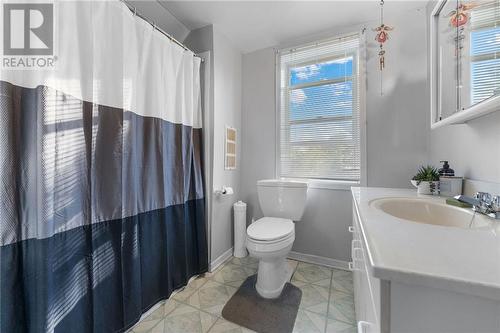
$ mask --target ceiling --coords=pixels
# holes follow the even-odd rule
[[[190,30],[214,24],[218,30],[229,38],[240,51],[244,53],[293,41],[308,36],[343,27],[354,26],[365,22],[379,20],[379,0],[357,1],[353,0],[349,1],[171,1],[159,0],[159,2]],[[397,15],[402,11],[423,8],[428,1],[393,1],[385,1],[385,18],[389,22],[391,16]]]

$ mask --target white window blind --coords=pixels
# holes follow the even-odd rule
[[[482,101],[487,98],[500,94],[500,1],[496,0],[495,1],[479,2],[480,5],[471,11],[470,53],[471,93],[471,103],[475,104]]]
[[[311,45],[282,50],[278,53],[280,80],[280,106],[279,175],[283,177],[298,178],[312,178],[342,180],[360,180],[360,127],[359,76],[359,38],[357,34]]]

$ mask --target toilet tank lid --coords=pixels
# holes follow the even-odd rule
[[[257,183],[257,186],[276,187],[282,187],[301,188],[307,188],[308,186],[308,182],[304,180],[286,179],[267,179],[263,180],[259,180]]]

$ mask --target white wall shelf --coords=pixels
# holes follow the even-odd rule
[[[446,125],[461,124],[467,123],[467,122],[472,120],[500,110],[500,96],[496,96],[490,98],[467,109],[459,111],[448,117],[441,120],[435,122],[431,124],[431,128],[434,129],[442,127]]]

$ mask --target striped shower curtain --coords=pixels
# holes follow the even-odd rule
[[[56,61],[54,69],[19,70],[1,69],[0,76],[0,332],[112,332],[123,331],[137,321],[142,313],[186,283],[189,277],[207,271],[207,250],[202,172],[201,131],[200,59],[177,45],[130,12],[125,5],[117,1],[61,1],[54,3],[55,49]]]

